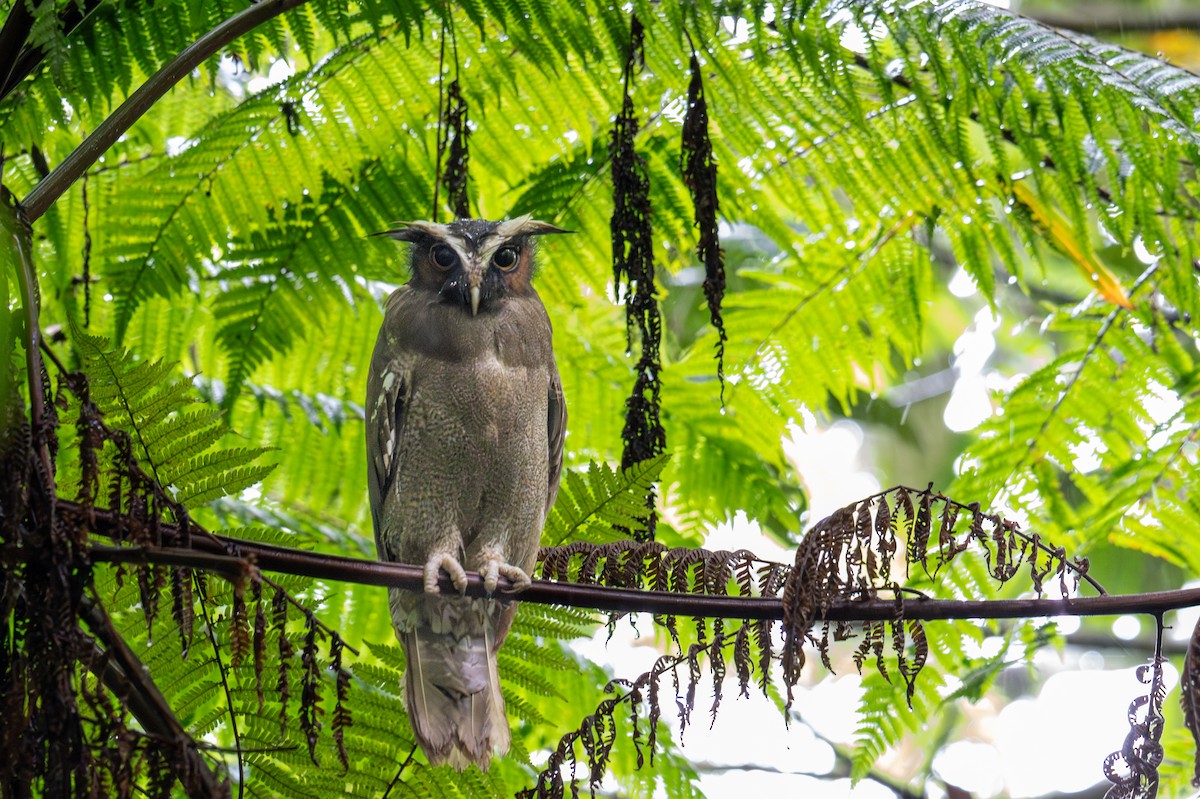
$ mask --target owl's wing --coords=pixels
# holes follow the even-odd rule
[[[388,551],[380,537],[381,526],[379,517],[385,500],[398,472],[400,444],[407,419],[412,382],[412,372],[415,358],[411,353],[397,352],[384,344],[386,328],[381,333],[371,364],[367,394],[367,433],[368,483],[377,547],[381,555]]]
[[[549,467],[548,471],[549,487],[546,505],[547,515],[554,504],[557,495],[561,473],[566,428],[567,414],[561,381],[556,366],[551,363],[551,377],[548,393],[548,445]]]

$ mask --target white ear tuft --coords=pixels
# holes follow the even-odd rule
[[[413,242],[423,237],[443,239],[450,235],[450,231],[447,225],[421,221],[401,221],[393,223],[398,227],[372,235],[385,235],[400,241]]]
[[[505,239],[521,235],[529,235],[527,236],[554,234],[571,233],[572,231],[565,230],[545,222],[534,220],[528,215],[519,217],[501,222],[496,229],[496,234]]]

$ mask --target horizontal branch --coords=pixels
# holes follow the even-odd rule
[[[95,562],[148,563],[218,572],[236,580],[250,563],[263,570],[312,578],[421,591],[424,584],[423,567],[313,552],[221,536],[191,536],[191,547],[94,546],[91,555]],[[645,612],[654,614],[752,620],[783,619],[782,602],[777,598],[686,594],[539,580],[523,591],[513,591],[509,581],[501,576],[496,597],[621,613]],[[921,620],[988,619],[1139,614],[1156,615],[1186,607],[1200,606],[1200,587],[1153,593],[1050,599],[971,600],[903,599],[904,618]],[[58,514],[71,518],[98,534],[118,541],[127,538],[124,519],[113,512],[59,499]],[[860,600],[836,600],[819,620],[864,621],[895,619],[896,603],[890,599]],[[468,572],[467,596],[487,597],[480,575]],[[442,575],[438,587],[445,592],[455,591],[447,575]],[[165,533],[177,528],[167,521],[160,525]]]
[[[202,569],[234,576],[243,573],[247,560],[263,570],[315,578],[420,591],[423,587],[423,567],[301,551],[266,544],[222,537],[221,541],[229,548],[225,554],[170,547],[96,546],[92,552],[93,560],[101,562],[146,563]],[[778,620],[783,618],[783,603],[777,598],[684,594],[539,580],[523,591],[515,592],[503,577],[496,597],[622,613],[644,612],[663,615]],[[971,600],[903,599],[903,618],[921,620],[988,619],[1137,614],[1159,615],[1171,610],[1200,605],[1200,588],[1152,593],[1054,599]],[[889,620],[896,618],[896,603],[889,599],[838,600],[818,619],[836,621],[866,621]],[[487,597],[480,575],[468,572],[467,596]],[[445,574],[438,585],[444,593],[455,590]]]

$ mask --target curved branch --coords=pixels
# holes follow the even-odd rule
[[[230,17],[196,40],[156,72],[94,130],[76,149],[27,195],[21,204],[25,220],[30,223],[36,220],[142,116],[170,89],[206,60],[232,41],[270,19],[307,2],[307,0],[263,0]]]

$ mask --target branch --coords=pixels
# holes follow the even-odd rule
[[[53,495],[53,466],[47,439],[46,417],[47,409],[43,378],[44,370],[41,355],[40,304],[39,287],[32,259],[31,228],[21,217],[19,209],[15,215],[9,207],[0,207],[0,227],[5,237],[11,237],[11,242],[0,242],[0,247],[11,247],[16,261],[16,269],[24,314],[24,342],[31,413],[31,425],[42,479],[48,482],[48,494]]]
[[[312,552],[211,534],[191,537],[191,547],[94,546],[90,555],[95,562],[150,563],[211,571],[235,578],[245,573],[247,563],[267,571],[367,585],[423,591],[424,567]],[[523,591],[514,591],[506,578],[501,577],[497,597],[620,613],[647,612],[655,614],[753,620],[782,620],[784,607],[778,598],[686,594],[539,580]],[[904,599],[904,618],[921,620],[1031,618],[1063,615],[1090,616],[1154,614],[1200,605],[1200,588],[1149,593],[1056,599],[966,600]],[[127,538],[122,517],[108,510],[88,507],[60,498],[58,514],[102,536],[118,540]],[[862,621],[891,620],[896,618],[896,601],[890,598],[875,600],[836,600],[819,620]],[[479,574],[469,572],[466,596],[488,597]],[[455,590],[448,576],[442,574],[438,588],[446,593]],[[171,532],[177,525],[160,522],[162,532]]]
[[[230,17],[202,36],[163,66],[96,128],[84,141],[26,196],[21,204],[24,219],[28,223],[34,222],[114,143],[171,88],[224,46],[268,20],[302,4],[308,0],[263,0]]]
[[[176,745],[180,757],[166,759],[187,796],[199,799],[229,796],[229,784],[222,781],[198,752],[195,741],[186,732],[157,687],[148,677],[144,666],[115,628],[111,619],[100,604],[84,596],[81,617],[107,657],[103,658],[104,667],[96,672],[109,689],[120,698],[146,732]]]
[[[784,607],[778,598],[683,594],[539,580],[523,591],[512,591],[511,582],[501,577],[497,598],[623,613],[642,612],[665,615],[752,620],[782,620]],[[1200,605],[1200,588],[1148,593],[1055,599],[969,600],[906,599],[903,603],[903,618],[917,620],[986,619],[1137,614],[1155,614]],[[260,569],[300,576],[368,585],[423,591],[423,567],[302,551],[225,537],[217,538]],[[150,563],[215,571],[227,574],[243,573],[243,561],[237,556],[177,547],[94,546],[91,556],[95,562]],[[835,600],[827,613],[816,618],[833,621],[883,621],[896,619],[896,603],[893,599],[857,600]],[[469,572],[466,596],[488,597],[479,574]],[[448,593],[455,590],[448,576],[442,574],[439,589]],[[205,545],[202,538],[192,539],[198,547]],[[97,522],[101,522],[105,514],[96,510]]]
[[[5,98],[31,73],[44,61],[47,53],[44,45],[40,44],[30,47],[28,39],[34,21],[28,10],[26,2],[16,2],[0,34],[0,53],[7,54],[0,64],[0,101]],[[103,0],[85,0],[68,5],[58,12],[58,26],[65,37],[69,36],[81,26],[101,4]]]
[[[1129,9],[1119,6],[1102,8],[1081,7],[1070,13],[1030,9],[1021,9],[1021,15],[1051,27],[1065,29],[1087,34],[1120,34],[1140,32],[1145,33],[1161,32],[1173,30],[1200,30],[1200,11],[1182,9],[1151,9],[1144,13],[1130,14]]]
[[[0,59],[0,89],[8,85],[19,55],[27,40],[33,24],[33,16],[29,6],[24,2],[18,2],[13,4],[0,30],[0,53],[4,54]],[[1,99],[8,92],[0,92]]]

